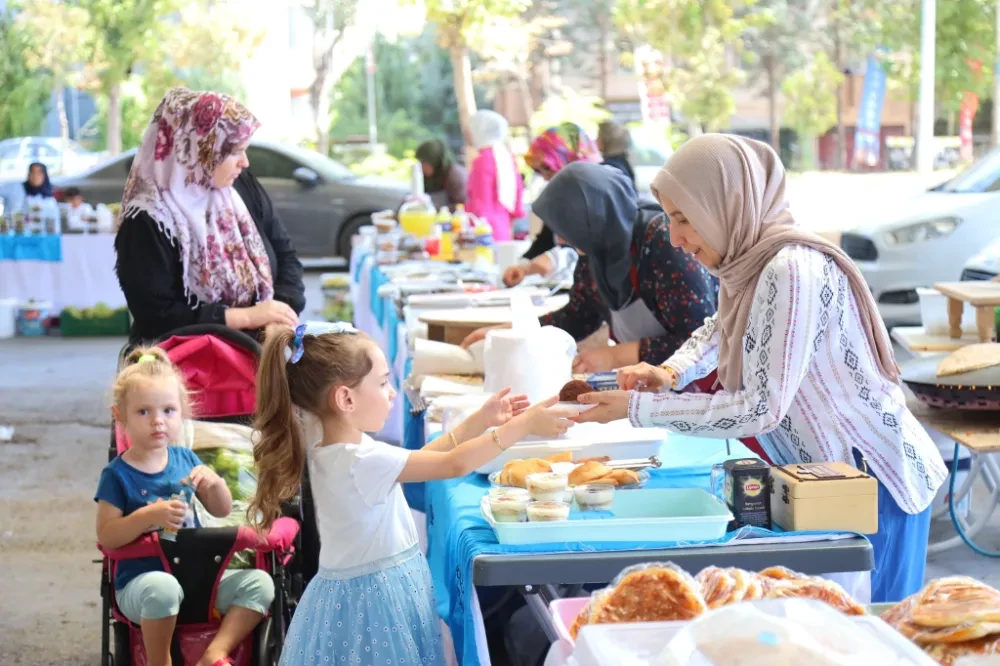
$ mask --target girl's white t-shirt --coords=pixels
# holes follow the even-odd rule
[[[321,543],[319,563],[321,567],[340,570],[353,568],[398,554],[418,543],[415,525],[398,480],[411,451],[374,440],[365,434],[360,444],[335,444],[313,447],[309,454],[310,478]]]

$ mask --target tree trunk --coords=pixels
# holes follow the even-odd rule
[[[460,123],[466,143],[471,145],[471,138],[470,119],[477,110],[472,81],[471,66],[468,48],[461,44],[453,44],[450,48],[450,54],[453,70],[454,86],[458,107]],[[471,154],[471,150],[467,150],[467,153]]]
[[[69,126],[65,102],[65,88],[61,83],[56,85],[55,91],[58,117],[60,126],[61,148],[59,167],[59,172],[64,174],[66,156],[69,146]]]
[[[845,100],[846,86],[852,83],[845,73],[843,81],[837,88],[836,115],[837,119],[836,132],[836,143],[834,161],[834,168],[840,170],[846,169],[847,164],[846,145],[846,129],[844,117],[845,113]],[[834,61],[839,70],[843,73],[845,69],[844,58],[844,50],[840,32],[840,24],[838,20],[834,36],[835,52]]]
[[[956,113],[952,111],[948,113],[946,122],[947,122],[946,130],[948,138],[956,135]]]
[[[121,153],[122,149],[121,120],[121,82],[115,82],[110,87],[108,91],[107,143],[107,148],[110,155],[115,156]]]
[[[769,113],[770,125],[770,141],[773,148],[780,156],[781,152],[780,139],[780,120],[778,110],[778,94],[776,64],[776,59],[773,54],[764,55],[767,80],[767,89]]]
[[[317,68],[316,76],[310,88],[310,104],[312,113],[314,136],[316,143],[316,150],[324,155],[329,155],[330,107],[329,90],[327,84],[327,78],[328,68]]]
[[[693,120],[689,120],[687,124],[688,134],[689,138],[693,138],[699,136],[703,134],[703,130],[700,122]]]
[[[523,75],[517,75],[517,79],[519,94],[521,101],[527,129],[527,139],[530,141],[532,137],[531,119],[534,111],[534,105],[527,77]]]
[[[599,40],[598,49],[598,55],[600,95],[602,101],[606,104],[608,96],[608,86],[609,74],[607,46],[609,28],[607,23],[609,19],[608,15],[602,14],[598,19],[598,36]]]

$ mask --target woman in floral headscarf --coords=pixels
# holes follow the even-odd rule
[[[226,95],[175,88],[168,92],[154,114],[132,165],[122,203],[122,223],[115,240],[118,278],[134,320],[132,340],[153,340],[178,327],[197,324],[223,324],[236,329],[259,330],[273,324],[296,325],[304,303],[303,270],[288,236],[262,187],[248,171],[246,149],[260,122],[240,103]]]
[[[598,163],[603,160],[596,144],[582,127],[574,123],[566,122],[550,128],[534,139],[524,157],[526,164],[547,182],[568,164],[579,161]],[[503,281],[508,286],[516,286],[528,275],[553,275],[559,273],[572,273],[576,263],[576,255],[572,250],[562,251],[557,249],[553,232],[543,223],[534,242],[523,256],[520,264],[508,267],[504,272]],[[540,221],[533,217],[534,222]]]

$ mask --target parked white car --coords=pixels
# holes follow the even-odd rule
[[[857,263],[875,298],[880,312],[887,325],[920,324],[920,312],[917,288],[931,286],[936,282],[960,280],[965,262],[1000,236],[1000,149],[994,149],[954,178],[931,190],[901,203],[894,215],[888,219],[860,225],[841,234],[841,247]]]
[[[68,149],[63,156],[62,139],[55,137],[19,137],[0,141],[0,180],[26,180],[30,163],[39,162],[45,164],[50,176],[74,174],[95,165],[101,156],[86,150],[74,141],[69,141]]]
[[[1000,238],[988,245],[967,261],[963,267],[961,281],[972,281],[976,280],[983,281],[992,280],[1000,274]]]

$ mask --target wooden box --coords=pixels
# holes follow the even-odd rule
[[[878,532],[878,486],[874,478],[846,463],[831,462],[776,466],[771,468],[771,517],[773,524],[787,531],[852,531],[864,534],[872,534]]]

